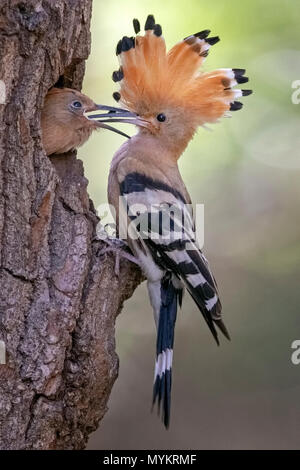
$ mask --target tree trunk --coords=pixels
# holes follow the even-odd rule
[[[0,105],[0,235],[1,239],[0,278],[0,339],[6,346],[6,364],[0,365],[0,448],[5,449],[80,449],[85,446],[89,434],[96,429],[106,410],[107,401],[118,372],[118,359],[115,352],[114,323],[125,299],[129,298],[141,279],[141,272],[127,261],[122,261],[119,278],[114,273],[114,259],[112,255],[96,256],[101,242],[95,240],[95,230],[98,220],[92,203],[89,199],[81,161],[77,160],[74,152],[48,159],[41,147],[40,114],[45,94],[55,84],[80,89],[84,73],[84,62],[90,51],[90,34],[91,0],[0,0],[0,78],[6,85],[6,102]]]

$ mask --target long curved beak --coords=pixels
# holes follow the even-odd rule
[[[115,107],[103,105],[95,105],[94,109],[89,111],[89,114],[85,113],[85,117],[90,120],[96,121],[97,126],[107,129],[125,137],[130,138],[130,136],[105,123],[111,122],[115,122],[136,124],[138,115],[127,110]],[[91,114],[91,111],[95,111],[97,110],[106,111],[106,113],[96,114]]]

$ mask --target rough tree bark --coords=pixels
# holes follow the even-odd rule
[[[44,97],[50,87],[56,84],[80,89],[84,73],[84,62],[90,51],[90,24],[92,0],[0,0],[0,79],[6,83],[6,102],[0,105],[0,235],[1,239],[0,280],[0,340],[5,341],[7,352],[5,365],[0,365],[0,436],[2,449],[79,449],[85,446],[89,434],[96,429],[105,412],[111,389],[118,372],[118,359],[115,352],[114,323],[125,299],[131,296],[141,277],[140,272],[127,261],[122,261],[119,279],[114,273],[114,259],[106,254],[104,259],[97,256],[100,241],[95,241],[95,228],[98,220],[87,192],[87,181],[84,176],[82,164],[73,153],[50,159],[46,157],[41,145],[40,112]]]

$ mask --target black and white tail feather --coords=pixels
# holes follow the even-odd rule
[[[153,393],[153,406],[158,401],[158,412],[160,412],[162,402],[162,418],[165,425],[168,429],[170,421],[171,397],[172,375],[172,369],[173,351],[175,327],[178,305],[181,301],[182,289],[176,287],[172,281],[172,274],[168,271],[160,283],[160,291],[161,300],[157,333],[156,356]]]
[[[129,218],[134,225],[134,229],[140,239],[134,246],[135,254],[139,259],[148,279],[148,288],[150,299],[156,319],[157,331],[157,340],[153,398],[153,406],[157,401],[159,411],[162,404],[162,416],[165,426],[169,426],[170,416],[174,334],[178,303],[180,306],[183,292],[183,286],[185,286],[197,305],[205,320],[215,340],[219,344],[218,334],[215,325],[230,340],[229,334],[221,318],[221,305],[215,280],[211,272],[207,261],[197,244],[194,235],[194,224],[190,209],[181,193],[161,181],[153,179],[143,173],[128,173],[120,185],[120,192]],[[170,207],[177,209],[170,211]]]

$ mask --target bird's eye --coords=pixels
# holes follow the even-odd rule
[[[75,101],[72,103],[72,107],[76,108],[77,109],[81,108],[82,107],[82,103],[79,101]]]
[[[166,118],[165,114],[161,113],[157,115],[157,119],[159,122],[163,122],[167,119]]]

